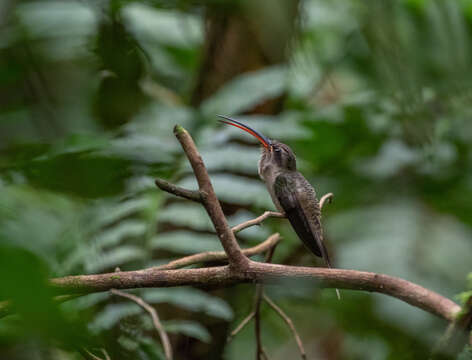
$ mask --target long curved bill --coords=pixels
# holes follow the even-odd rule
[[[240,122],[225,116],[220,115],[216,115],[226,120],[218,120],[221,122],[225,124],[234,126],[247,132],[259,140],[264,147],[268,149],[270,145],[270,140],[266,137],[257,131],[244,124]]]

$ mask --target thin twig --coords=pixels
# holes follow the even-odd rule
[[[263,359],[265,360],[269,360],[269,358],[264,348],[262,346],[261,350],[261,354]]]
[[[156,186],[162,190],[175,195],[195,202],[202,203],[201,195],[199,191],[185,189],[160,178],[156,178],[155,181]]]
[[[281,218],[285,218],[285,215],[283,213],[271,211],[266,211],[260,216],[242,223],[232,227],[233,234],[255,225],[259,225],[268,218],[271,217]],[[334,196],[333,193],[327,193],[320,198],[320,203],[321,210],[326,203],[331,203]]]
[[[256,360],[261,360],[263,355],[261,354],[263,353],[261,335],[261,324],[260,311],[260,307],[262,300],[263,284],[256,284],[256,291],[254,307],[254,311],[255,315],[254,314],[255,326],[256,348]]]
[[[260,307],[262,302],[263,288],[263,284],[257,284],[256,289],[254,309],[255,328],[256,340],[256,360],[260,360],[263,358],[267,359],[267,356],[262,346],[261,333],[261,326]],[[270,248],[266,255],[265,262],[270,263],[276,248],[275,246]]]
[[[105,360],[111,360],[111,359],[107,351],[105,350],[107,349],[102,348],[101,350],[105,357]]]
[[[147,311],[151,316],[154,326],[158,333],[160,337],[164,350],[166,360],[172,360],[172,350],[168,336],[164,329],[156,311],[154,308],[139,297],[132,294],[126,293],[115,289],[111,289],[110,292],[115,295],[130,299],[135,302]]]
[[[241,322],[230,334],[227,339],[227,342],[230,342],[252,319],[256,317],[256,331],[257,351],[256,356],[258,357],[262,355],[267,357],[264,353],[261,343],[260,337],[260,316],[258,315],[260,307],[262,296],[262,284],[258,284],[256,287],[256,291],[254,301],[253,311],[247,316]],[[270,247],[268,252],[266,256],[266,261],[271,261],[277,243],[275,243],[274,246]],[[259,316],[259,319],[257,319],[256,315]]]
[[[304,349],[301,339],[290,317],[277,305],[265,294],[263,294],[263,298],[266,303],[284,320],[291,330],[295,339],[300,352],[301,358],[305,360],[307,359],[305,350]]]
[[[81,348],[83,349],[79,349],[78,351],[82,356],[84,358],[87,360],[105,360],[101,358],[97,356],[85,348]],[[106,360],[108,359],[104,359]]]
[[[244,318],[241,322],[230,334],[227,339],[227,341],[228,343],[232,341],[232,340],[255,316],[255,312],[253,310],[249,315]]]
[[[285,218],[285,215],[281,213],[277,212],[269,211],[267,211],[263,213],[263,214],[256,218],[247,221],[233,227],[232,228],[233,233],[236,233],[242,230],[255,225],[258,225],[268,218],[270,217]]]
[[[324,195],[323,195],[320,200],[320,207],[322,210],[325,204],[326,203],[331,203],[333,198],[334,198],[334,194],[332,193],[328,193]]]
[[[153,268],[154,269],[166,270],[182,268],[183,267],[199,263],[215,261],[223,261],[228,259],[227,254],[223,251],[210,251],[187,256]],[[276,245],[280,240],[281,238],[279,234],[275,233],[268,238],[263,242],[253,247],[246,249],[241,250],[245,256],[250,257],[264,252]]]

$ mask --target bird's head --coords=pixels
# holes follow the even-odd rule
[[[267,166],[274,167],[279,170],[285,170],[296,171],[296,159],[295,155],[289,146],[276,140],[270,139],[259,132],[242,123],[231,118],[219,115],[218,116],[224,119],[219,121],[225,124],[231,125],[247,132],[259,140],[262,146],[262,150],[259,168],[263,169]]]

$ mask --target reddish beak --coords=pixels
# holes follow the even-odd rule
[[[226,120],[218,120],[221,122],[225,124],[234,126],[243,130],[247,132],[259,140],[264,147],[268,149],[270,145],[270,140],[266,137],[257,131],[242,123],[228,117],[220,115],[217,115],[220,117]]]

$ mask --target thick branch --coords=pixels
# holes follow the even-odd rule
[[[167,270],[180,268],[199,263],[208,262],[219,261],[223,261],[228,258],[227,254],[223,251],[210,251],[196,254],[177,259],[166,264],[154,267],[154,269]],[[245,256],[250,257],[264,252],[275,246],[279,242],[281,238],[279,234],[275,233],[263,242],[253,247],[246,249],[242,250],[242,252]]]
[[[183,149],[187,156],[197,180],[203,204],[215,228],[217,234],[225,251],[228,255],[229,266],[236,269],[241,269],[248,265],[249,260],[242,252],[231,229],[228,224],[225,217],[220,204],[214,192],[209,176],[202,159],[190,135],[185,129],[178,125],[176,125],[173,132],[181,144]]]
[[[111,288],[124,289],[147,287],[170,287],[187,285],[198,286],[226,287],[240,283],[257,281],[262,282],[274,282],[290,279],[303,279],[309,281],[316,281],[320,287],[360,290],[382,293],[394,297],[447,320],[452,321],[460,310],[460,306],[449,299],[425,288],[402,279],[386,275],[353,270],[301,267],[260,263],[249,261],[248,268],[241,272],[230,271],[229,267],[225,266],[197,269],[162,270],[151,268],[152,269],[125,272],[94,275],[81,275],[52,279],[50,283],[62,293],[90,293],[110,290]]]

